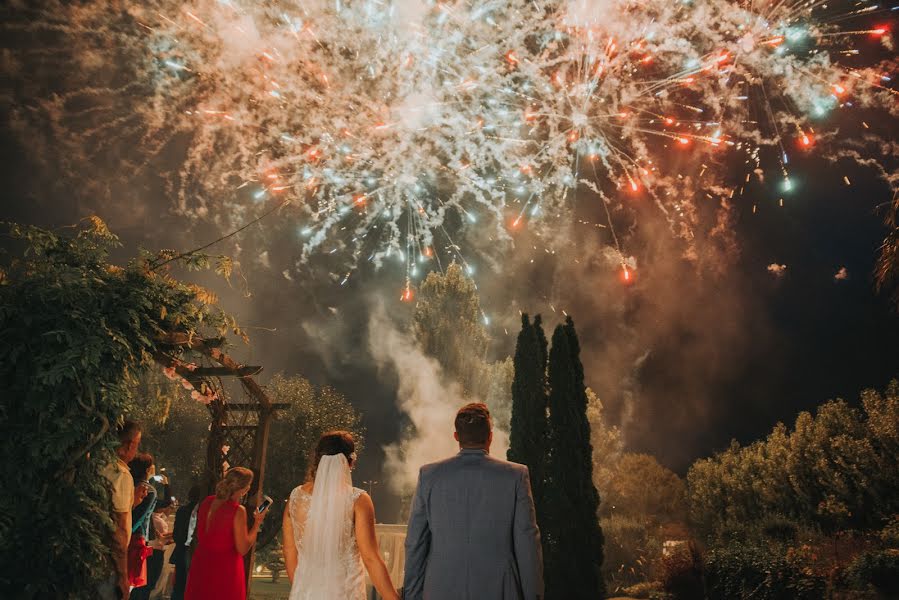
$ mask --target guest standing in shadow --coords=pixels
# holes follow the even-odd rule
[[[174,566],[175,580],[171,600],[184,600],[184,596],[191,557],[191,539],[195,535],[196,511],[204,489],[199,485],[195,485],[188,491],[188,502],[177,509],[173,530],[173,539],[175,547],[169,562]]]
[[[149,546],[151,518],[157,502],[158,494],[156,490],[150,483],[150,479],[155,473],[154,457],[147,453],[139,453],[127,464],[134,482],[135,497],[143,498],[132,511],[132,533],[128,550],[128,572],[129,582],[132,587],[131,598],[138,600],[144,600],[148,597],[149,589],[145,589],[147,581],[147,568],[146,561],[152,551]]]

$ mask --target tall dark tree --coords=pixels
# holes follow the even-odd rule
[[[587,397],[579,343],[572,319],[568,317],[565,324],[555,328],[549,358],[549,417],[550,445],[545,496],[545,513],[543,526],[547,600],[594,600],[602,597],[604,592],[601,571],[603,552],[603,536],[597,517],[599,496],[592,480],[592,452],[589,422],[587,418]]]
[[[548,357],[548,341],[542,326],[542,318],[539,314],[535,316],[533,325],[538,342],[541,363],[540,372],[544,374],[544,384],[545,382],[545,374],[547,369]]]
[[[510,445],[507,455],[508,459],[528,466],[537,512],[538,524],[542,522],[543,506],[546,439],[547,441],[547,407],[544,351],[536,328],[531,324],[528,314],[522,314],[522,330],[518,336],[514,360],[514,373],[512,385],[512,410],[510,440]],[[539,315],[534,322],[539,325]]]

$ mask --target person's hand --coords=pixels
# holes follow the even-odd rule
[[[145,499],[149,492],[148,485],[143,483],[142,483],[135,487],[134,494],[134,498],[133,507],[137,506]]]
[[[127,580],[127,576],[119,577],[117,588],[118,586],[119,596],[121,600],[129,600],[130,594],[130,588],[129,584]]]
[[[254,525],[260,525],[269,511],[272,505],[267,506],[262,512],[254,511]]]

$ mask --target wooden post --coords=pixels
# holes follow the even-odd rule
[[[254,479],[251,487],[247,509],[252,519],[252,514],[261,503],[263,491],[269,434],[274,409],[272,404],[261,388],[251,377],[245,376],[240,378],[240,382],[250,397],[254,398],[258,402],[257,423],[254,439],[252,463],[251,467],[254,472]],[[255,544],[245,556],[245,570],[248,594],[252,583],[252,575],[255,558]]]
[[[178,333],[170,333],[162,336],[161,341],[179,352],[185,348],[201,354],[218,363],[221,367],[198,367],[188,365],[174,356],[161,351],[155,354],[154,358],[165,367],[174,367],[178,375],[189,381],[198,391],[211,386],[207,383],[214,377],[230,376],[237,377],[246,393],[254,401],[249,403],[227,403],[225,397],[217,398],[209,404],[211,423],[207,449],[206,465],[209,493],[213,493],[215,484],[224,476],[222,447],[230,441],[239,456],[237,460],[248,460],[254,476],[247,502],[248,525],[252,524],[256,508],[260,503],[264,489],[267,449],[272,419],[276,410],[287,408],[288,404],[273,404],[253,377],[261,371],[262,367],[241,365],[219,349],[225,343],[223,338],[202,339]],[[228,423],[228,412],[256,413],[256,425],[234,425]],[[248,595],[250,589],[255,553],[255,545],[244,558]],[[249,430],[253,430],[252,456],[246,456],[246,443]]]

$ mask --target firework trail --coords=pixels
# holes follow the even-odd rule
[[[104,6],[52,7],[35,12],[27,27],[54,32],[90,46],[79,65],[118,71],[109,87],[87,86],[76,94],[86,98],[120,94],[139,99],[124,113],[87,131],[96,143],[127,130],[148,156],[179,139],[185,159],[169,180],[180,210],[188,214],[219,213],[235,224],[278,202],[289,202],[297,220],[297,237],[306,254],[338,254],[349,272],[361,261],[397,260],[407,271],[406,300],[419,263],[452,259],[469,266],[456,239],[468,228],[489,229],[491,239],[503,241],[528,222],[550,228],[579,201],[602,202],[612,243],[628,278],[628,264],[611,215],[645,197],[666,217],[674,234],[690,239],[700,225],[694,198],[713,198],[726,208],[753,177],[776,179],[783,195],[798,185],[790,170],[790,155],[826,146],[825,154],[841,157],[832,112],[859,106],[880,107],[895,118],[899,109],[890,78],[893,62],[888,10],[864,1],[838,8],[817,0],[547,0],[430,1],[410,0],[325,0],[253,2],[234,0],[197,0],[190,2],[126,2],[113,12]],[[887,55],[880,63],[856,59],[860,47]],[[116,63],[102,58],[102,47],[116,48]]]

